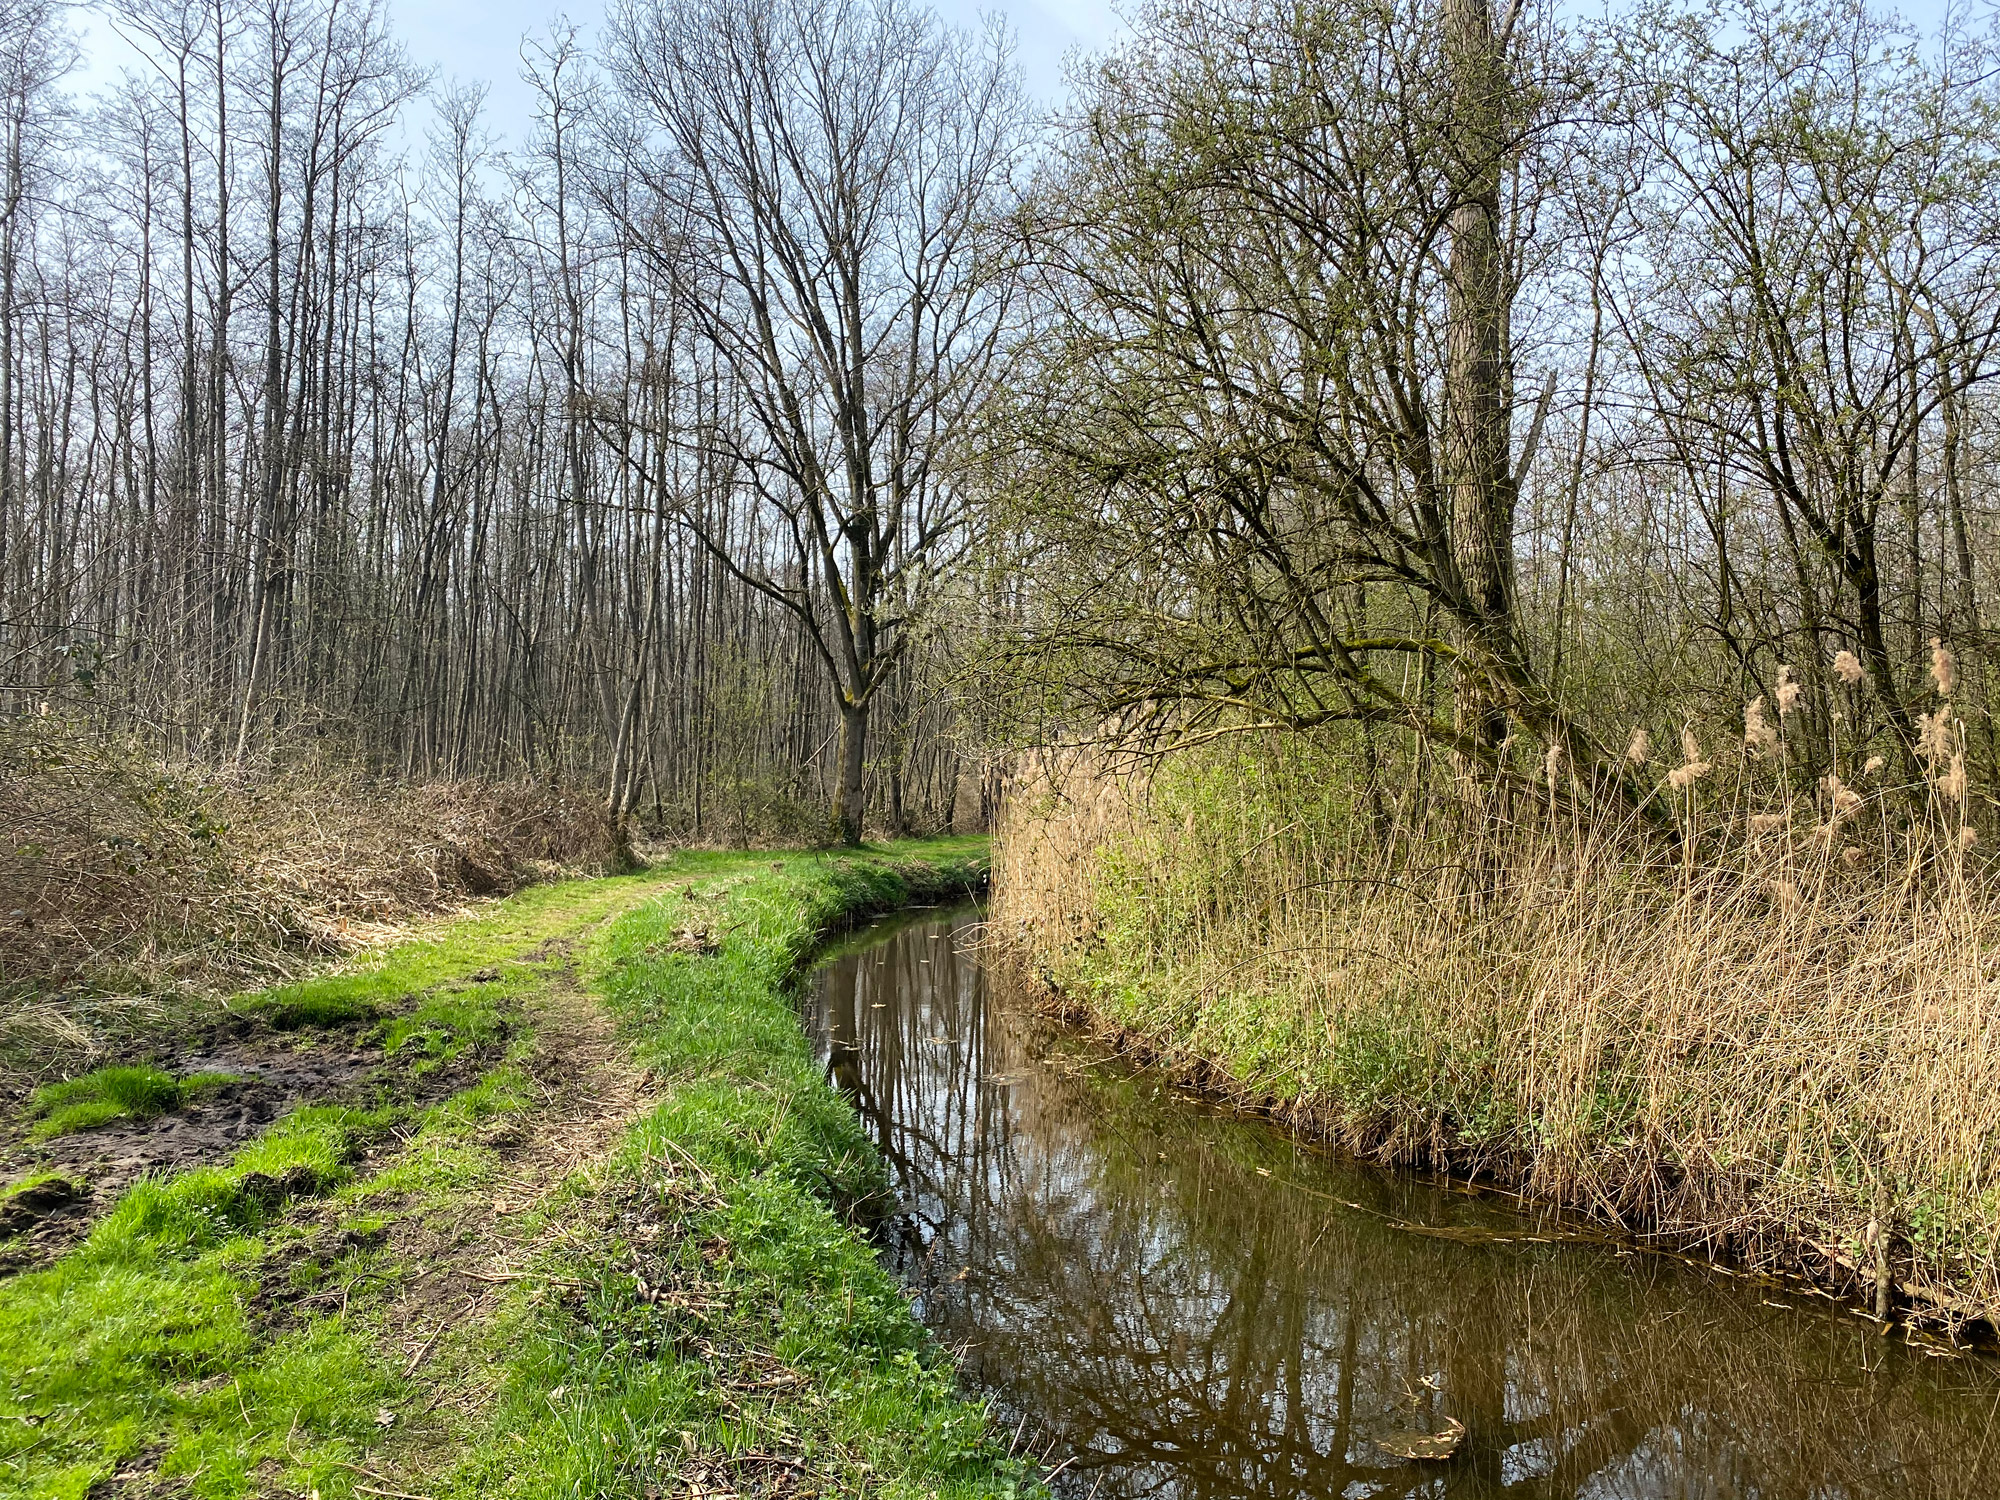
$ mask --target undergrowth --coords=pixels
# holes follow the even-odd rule
[[[1751,794],[1704,816],[1746,830],[1661,856],[1615,830],[1548,818],[1487,844],[1376,799],[1352,753],[1298,735],[1267,744],[1245,740],[1174,758],[1139,780],[1082,758],[1016,793],[999,842],[994,928],[1067,1000],[1236,1097],[1266,1104],[1304,1130],[1376,1159],[1489,1177],[1629,1229],[1759,1267],[1791,1269],[1874,1302],[1879,1288],[1916,1313],[1952,1324],[2000,1321],[2000,1057],[1993,1050],[2000,912],[1958,840],[1897,823],[1842,787],[1826,819]]]
[[[465,782],[379,783],[305,757],[287,769],[257,773],[157,761],[134,743],[55,716],[0,720],[0,1092],[30,1084],[42,1059],[92,1062],[106,1040],[183,1025],[192,997],[281,982],[326,960],[395,941],[414,923],[538,880],[605,868],[610,847],[594,800],[547,785]]]

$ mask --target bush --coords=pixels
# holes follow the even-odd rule
[[[158,764],[130,741],[107,739],[59,719],[0,719],[0,991],[46,990],[79,983],[144,988],[190,977],[239,984],[286,977],[288,954],[350,951],[410,919],[452,908],[471,896],[503,893],[559,871],[600,868],[610,852],[601,814],[592,799],[544,785],[449,782],[384,784],[325,768],[294,770],[257,782],[205,766]]]

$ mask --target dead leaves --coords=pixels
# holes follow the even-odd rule
[[[705,923],[690,923],[676,930],[671,951],[687,956],[706,957],[720,952],[721,944],[713,930]]]
[[[701,1456],[684,1460],[665,1488],[649,1486],[646,1492],[650,1500],[669,1495],[692,1500],[737,1500],[741,1497],[782,1497],[786,1500],[809,1500],[815,1496],[841,1493],[837,1481],[817,1474],[800,1459],[776,1454],[746,1453],[726,1456]]]
[[[1375,1445],[1392,1456],[1411,1461],[1443,1461],[1453,1456],[1465,1436],[1466,1428],[1455,1418],[1446,1418],[1447,1426],[1439,1431],[1418,1430],[1389,1433],[1374,1438]]]

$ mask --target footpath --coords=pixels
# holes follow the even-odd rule
[[[886,909],[960,898],[986,878],[983,840],[930,840],[842,853],[688,854],[639,875],[531,888],[358,967],[232,1002],[230,1025],[171,1056],[124,1064],[44,1092],[12,1126],[16,1172],[0,1203],[0,1497],[274,1496],[442,1500],[458,1496],[1004,1496],[1033,1488],[869,1248],[866,1226],[887,1200],[884,1170],[851,1111],[814,1068],[795,1005],[801,972],[824,937]]]

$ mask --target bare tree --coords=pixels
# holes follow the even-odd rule
[[[645,187],[635,203],[615,198],[631,241],[656,261],[704,349],[713,351],[741,406],[697,435],[757,499],[782,517],[793,547],[784,572],[737,572],[803,621],[837,695],[841,718],[833,819],[843,840],[862,833],[864,757],[871,709],[933,591],[968,539],[968,495],[940,466],[946,447],[980,395],[1005,323],[1009,282],[989,256],[980,230],[1001,212],[1021,142],[1021,107],[1003,47],[946,32],[932,14],[889,0],[649,0],[620,10],[612,31],[611,68],[629,110],[619,164]]]
[[[1507,747],[1515,724],[1557,748],[1594,788],[1634,806],[1644,799],[1618,759],[1549,688],[1515,617],[1515,502],[1547,409],[1548,391],[1517,410],[1512,320],[1568,64],[1560,49],[1477,0],[1308,11],[1258,0],[1172,0],[1140,18],[1141,45],[1096,76],[1028,221],[1044,322],[1029,375],[1013,381],[1026,446],[1032,569],[1047,584],[1048,638],[1076,650],[1087,710],[1177,741],[1250,725],[1395,727],[1448,748],[1479,781],[1517,779]],[[1433,699],[1441,679],[1454,688],[1448,714]]]
[[[1825,0],[1772,13],[1689,15],[1650,6],[1632,22],[1620,75],[1641,185],[1627,199],[1637,237],[1616,299],[1640,398],[1651,415],[1647,457],[1673,467],[1710,516],[1718,568],[1730,558],[1726,518],[1750,495],[1763,502],[1733,522],[1739,545],[1761,537],[1785,562],[1788,609],[1754,640],[1723,624],[1763,692],[1780,656],[1797,663],[1837,701],[1849,693],[1826,674],[1827,660],[1846,649],[1867,673],[1841,760],[1886,729],[1912,782],[1917,779],[1918,704],[1929,694],[1927,638],[1949,633],[1942,596],[1926,599],[1925,560],[1935,545],[1941,582],[1952,558],[1963,577],[1972,551],[1946,539],[1956,521],[1926,500],[1925,448],[1946,449],[1936,490],[1963,503],[1959,413],[1976,390],[2000,374],[2000,158],[1995,158],[1991,52],[1954,32],[1934,63],[1891,23],[1850,0]],[[1978,648],[1971,610],[1961,609],[1961,642]]]
[[[402,156],[387,130],[419,83],[369,0],[130,0],[117,22],[145,63],[100,102],[66,100],[59,77],[71,50],[59,13],[30,6],[0,11],[8,84],[0,352],[0,712],[66,714],[168,754],[255,770],[326,755],[387,775],[544,775],[601,785],[615,834],[644,806],[656,827],[708,839],[823,829],[840,718],[801,617],[743,580],[795,575],[800,560],[782,517],[753,502],[725,451],[688,434],[746,427],[746,401],[716,351],[693,336],[674,288],[595,198],[599,81],[573,36],[532,51],[545,106],[510,172],[483,154],[474,90],[444,94],[431,151]],[[909,710],[908,753],[866,777],[861,795],[894,807],[894,783],[948,820],[954,760],[933,742],[952,730],[928,699]]]

